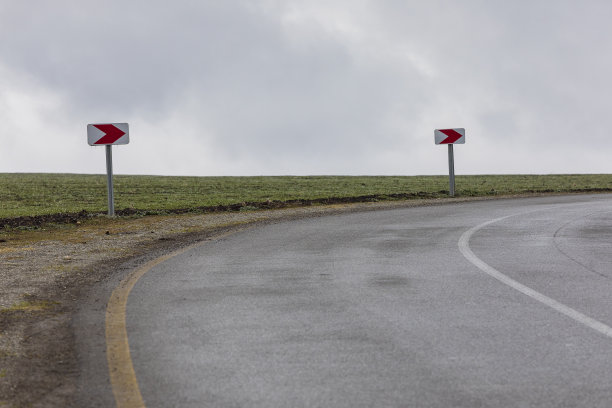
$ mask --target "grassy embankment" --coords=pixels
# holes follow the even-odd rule
[[[298,200],[320,203],[330,198],[351,201],[368,201],[419,198],[435,198],[448,196],[448,176],[322,176],[300,177],[287,176],[269,177],[189,177],[123,176],[119,175],[114,178],[117,210],[132,209],[144,213],[157,213],[172,212],[178,209],[202,211],[207,207],[234,205],[231,209],[248,209],[259,207],[256,203],[284,202]],[[101,175],[39,174],[0,174],[0,219],[61,213],[104,213],[106,209],[106,177]],[[612,191],[612,175],[496,175],[492,176],[457,176],[456,193],[457,197],[524,194],[535,193],[559,193]]]

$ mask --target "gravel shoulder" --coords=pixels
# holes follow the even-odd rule
[[[79,364],[75,347],[75,331],[72,320],[88,290],[99,283],[129,272],[127,265],[133,266],[187,245],[226,231],[243,227],[247,224],[276,222],[307,217],[322,216],[347,212],[379,210],[413,206],[436,205],[487,199],[492,198],[457,198],[453,199],[416,200],[301,207],[260,211],[246,211],[192,215],[107,218],[99,217],[71,225],[55,225],[28,231],[0,231],[0,407],[60,407],[73,406],[79,375]]]

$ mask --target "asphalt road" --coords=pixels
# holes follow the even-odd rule
[[[157,265],[138,280],[127,302],[127,329],[133,366],[146,407],[612,407],[612,280],[612,195],[598,195],[490,201],[346,214],[255,227],[203,245]],[[87,375],[81,387],[83,401],[92,406],[113,404],[106,368],[95,357],[104,341],[90,339],[81,343],[82,359],[91,354],[93,363],[85,362]],[[84,314],[80,322],[95,318]]]

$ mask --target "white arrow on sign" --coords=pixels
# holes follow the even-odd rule
[[[129,128],[128,123],[112,123],[108,124],[87,124],[87,132],[88,144],[92,146],[105,145],[121,145],[129,143]]]

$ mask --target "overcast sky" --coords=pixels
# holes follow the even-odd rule
[[[447,174],[447,147],[434,145],[434,128],[466,127],[466,144],[455,146],[456,174],[553,173],[612,173],[612,100],[609,90],[612,73],[612,1],[589,0],[465,0],[176,0],[170,1],[0,0],[0,172],[105,173],[104,148],[87,145],[87,123],[129,122],[131,144],[113,147],[115,174],[206,175],[300,175],[337,174],[400,175]]]

